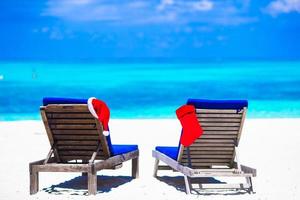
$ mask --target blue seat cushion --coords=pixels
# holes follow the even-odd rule
[[[246,100],[216,100],[198,99],[188,99],[187,104],[189,105],[193,105],[197,108],[208,109],[233,109],[240,110],[244,108],[244,107],[248,107],[248,101]]]
[[[113,156],[114,156],[127,153],[133,151],[138,150],[138,145],[112,145],[111,148],[111,152]]]
[[[67,98],[62,98],[50,97],[46,97],[44,98],[43,99],[43,105],[46,106],[49,104],[87,104],[88,99],[83,99]]]
[[[177,160],[178,155],[179,147],[172,147],[162,146],[158,146],[154,149],[156,150],[175,160]]]

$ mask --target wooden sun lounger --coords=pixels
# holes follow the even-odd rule
[[[42,119],[43,120],[51,147],[49,152],[45,159],[30,163],[29,165],[30,173],[30,194],[34,194],[38,192],[39,188],[39,172],[80,172],[88,175],[88,194],[96,194],[97,190],[97,172],[104,169],[116,169],[122,166],[122,163],[128,160],[132,160],[132,176],[137,179],[139,172],[138,162],[139,156],[139,150],[136,150],[113,156],[110,151],[107,139],[103,134],[102,126],[98,119],[95,119],[89,111],[86,104],[51,104],[40,108]]]
[[[196,109],[197,117],[204,131],[203,135],[199,138],[188,148],[186,148],[180,144],[177,160],[171,158],[165,154],[157,150],[153,150],[152,155],[155,159],[154,176],[156,178],[158,170],[172,170],[180,172],[184,175],[185,186],[187,195],[191,193],[191,187],[195,185],[192,184],[190,179],[198,177],[245,177],[246,183],[230,184],[219,183],[195,184],[201,189],[233,189],[246,189],[249,193],[253,192],[252,177],[256,177],[256,169],[251,168],[240,164],[238,160],[238,146],[246,113],[247,108],[245,107],[238,111],[234,109]],[[159,161],[163,162],[168,165],[159,165]]]

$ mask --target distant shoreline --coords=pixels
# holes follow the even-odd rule
[[[118,117],[111,118],[110,120],[127,120],[131,121],[136,120],[173,120],[177,121],[178,120],[175,116],[173,117],[147,117],[144,118],[140,117]],[[25,118],[19,117],[14,117],[0,118],[0,123],[3,122],[13,122],[32,121],[40,121],[42,120],[40,116],[38,115],[35,117],[29,117]],[[300,119],[300,116],[296,116],[290,117],[291,116],[281,117],[276,116],[274,117],[251,117],[247,116],[248,119],[255,120],[290,120],[288,119],[295,120]]]

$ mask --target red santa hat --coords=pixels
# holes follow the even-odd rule
[[[196,139],[202,135],[203,131],[199,122],[198,121],[195,111],[195,107],[191,105],[184,105],[179,108],[176,111],[177,118],[179,119],[183,129],[182,134],[180,139],[180,143],[186,147],[190,146]]]
[[[100,121],[103,127],[103,134],[106,136],[110,135],[109,134],[109,129],[108,124],[110,116],[110,111],[108,107],[105,102],[102,101],[95,98],[96,97],[92,97],[88,99],[88,108],[92,115]]]

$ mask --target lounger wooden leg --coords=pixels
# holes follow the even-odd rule
[[[37,193],[39,189],[39,176],[38,171],[32,169],[32,165],[30,165],[30,193],[31,195]]]
[[[86,172],[82,172],[82,176],[88,176],[88,173]]]
[[[82,172],[82,176],[88,176],[88,173],[86,172]],[[83,163],[88,163],[88,160],[82,160]]]
[[[158,166],[159,164],[159,159],[156,158],[155,161],[154,168],[153,177],[157,177]]]
[[[186,189],[186,192],[188,195],[191,194],[190,185],[189,180],[187,176],[184,176],[185,185]]]
[[[246,177],[246,180],[249,185],[250,185],[249,192],[250,193],[254,193],[252,181],[252,178],[250,177]]]
[[[88,194],[90,195],[92,195],[90,194],[95,195],[97,191],[97,175],[96,171],[94,167],[94,164],[92,164],[91,163],[90,168],[88,172]]]
[[[132,177],[134,178],[138,178],[139,176],[139,157],[132,159]]]

